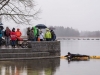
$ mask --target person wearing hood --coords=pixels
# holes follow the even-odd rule
[[[56,35],[54,31],[53,30],[49,31],[51,32],[51,41],[55,41],[56,39]]]
[[[18,40],[19,42],[21,38],[20,38],[22,34],[19,28],[18,27],[16,33],[17,39],[16,43],[17,41],[17,46],[18,44]]]
[[[29,41],[30,39],[30,32],[31,30],[29,26],[27,29],[27,37]]]
[[[15,29],[14,27],[10,33],[11,40],[11,44],[14,49],[15,47],[17,38],[15,30]]]
[[[4,34],[6,43],[6,47],[9,47],[10,43],[10,35],[11,29],[10,31],[9,27],[6,27],[6,31],[5,29]]]
[[[34,40],[35,42],[37,38],[37,28],[34,26],[33,28]]]
[[[46,41],[51,41],[51,33],[49,29],[46,29],[46,32],[44,38],[45,36]]]
[[[32,27],[29,32],[29,39],[30,41],[34,41],[34,32],[32,31],[34,31],[33,27]]]
[[[19,28],[18,28],[16,32],[16,36],[19,37],[21,37],[22,34]]]

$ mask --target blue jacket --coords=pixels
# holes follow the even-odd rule
[[[0,37],[1,39],[3,35],[3,31],[1,30],[0,30]]]

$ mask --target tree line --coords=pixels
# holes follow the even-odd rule
[[[78,32],[80,31],[71,27],[66,27],[66,28],[62,26],[54,26],[55,30],[54,30],[56,34],[57,37],[100,37],[100,31],[84,31]]]

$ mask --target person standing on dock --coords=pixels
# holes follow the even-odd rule
[[[17,28],[16,34],[17,38],[16,43],[18,47],[19,45],[17,44],[19,43],[17,42],[22,40],[21,36],[22,34],[19,28]]]
[[[30,35],[29,37],[30,33],[31,30],[29,26],[27,29],[27,37],[29,41],[30,39]]]
[[[34,33],[34,28],[32,27],[29,32],[29,36],[28,36],[30,41],[34,41],[35,38]]]
[[[55,41],[56,39],[56,35],[54,31],[53,30],[49,31],[51,32],[51,41]]]
[[[31,28],[33,28],[34,40],[35,42],[37,39],[37,29],[34,25],[34,27]]]
[[[12,49],[13,48],[15,48],[17,38],[15,30],[15,28],[13,28],[10,34],[11,40]]]
[[[40,36],[39,34],[40,41],[43,41],[44,39],[44,35],[42,31],[40,31]]]
[[[46,29],[45,37],[46,41],[51,41],[51,33],[49,29]]]
[[[1,28],[0,29],[0,47],[2,45],[1,41],[2,41],[3,32]]]
[[[11,29],[10,31],[9,27],[6,27],[6,31],[5,29],[4,34],[6,43],[6,47],[9,47],[10,43],[10,35]]]

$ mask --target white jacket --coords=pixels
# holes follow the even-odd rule
[[[44,34],[42,33],[39,35],[40,39],[44,39]]]

